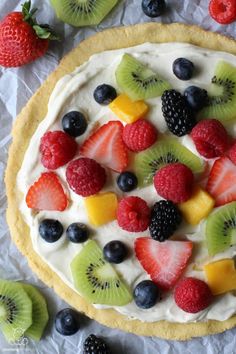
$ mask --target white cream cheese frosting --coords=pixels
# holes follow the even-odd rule
[[[204,49],[187,44],[179,43],[153,44],[147,43],[139,46],[113,51],[108,51],[92,56],[89,61],[78,68],[72,73],[62,78],[57,84],[49,100],[47,115],[38,127],[32,138],[25,155],[24,160],[17,179],[17,186],[24,196],[19,207],[31,231],[30,233],[34,249],[40,256],[62,279],[69,286],[75,290],[70,269],[70,263],[84,245],[69,242],[64,233],[60,240],[52,244],[46,242],[39,236],[38,229],[40,221],[46,218],[58,219],[63,225],[65,231],[72,222],[81,222],[89,225],[88,217],[84,207],[84,199],[76,194],[67,187],[65,175],[65,166],[59,168],[56,172],[61,178],[68,193],[70,201],[69,207],[64,212],[46,211],[37,212],[27,207],[25,197],[29,188],[39,177],[46,170],[41,163],[39,150],[40,140],[44,133],[49,130],[61,130],[61,119],[68,111],[79,110],[85,114],[89,123],[88,128],[84,135],[76,139],[79,144],[87,138],[98,122],[102,124],[112,120],[119,120],[108,107],[97,104],[93,98],[93,90],[102,83],[110,84],[117,88],[115,76],[115,70],[124,53],[130,53],[169,81],[173,88],[183,92],[185,88],[191,85],[196,85],[206,89],[209,84],[218,60],[224,60],[236,66],[236,57],[231,54]],[[183,322],[214,320],[224,321],[236,313],[236,296],[231,292],[224,295],[215,297],[213,304],[203,311],[196,314],[190,314],[183,311],[175,304],[172,293],[163,293],[162,300],[153,307],[147,310],[143,310],[137,307],[134,302],[122,307],[114,307],[117,311],[132,319],[150,322],[165,320],[172,322]],[[121,264],[115,265],[115,269],[120,273],[132,290],[141,281],[149,278],[135,257],[133,244],[136,237],[149,235],[148,231],[140,233],[130,233],[121,229],[118,225],[116,220],[101,227],[94,229],[93,237],[102,248],[109,241],[118,239],[124,242],[130,249],[131,256]],[[226,252],[218,254],[214,258],[209,258],[204,242],[204,222],[195,229],[184,224],[177,230],[176,235],[184,235],[194,243],[194,251],[185,275],[199,278],[205,280],[202,265],[221,258],[233,258],[236,254],[236,246],[229,248]],[[184,57],[193,61],[197,69],[197,73],[189,82],[179,80],[172,74],[172,62],[179,57]],[[146,117],[163,133],[167,132],[167,127],[161,111],[161,101],[159,97],[147,100],[150,110]],[[153,186],[142,188],[125,194],[138,196],[146,200],[149,206],[153,205],[159,198]],[[117,187],[115,181],[117,174],[107,170],[108,182],[101,192],[114,191],[120,198],[124,195]],[[180,141],[193,152],[198,155],[191,138],[187,136]],[[97,308],[105,309],[106,306],[95,304]],[[231,131],[236,136],[236,124]]]

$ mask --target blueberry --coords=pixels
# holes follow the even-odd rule
[[[66,336],[75,334],[79,329],[80,328],[78,314],[77,312],[69,308],[65,308],[57,313],[55,319],[55,326],[57,331],[61,334]]]
[[[87,128],[87,121],[85,117],[81,112],[76,111],[72,111],[70,112],[69,112],[63,117],[62,122],[62,126],[64,131],[68,134],[73,137],[77,137],[83,135]]]
[[[103,105],[107,105],[113,101],[117,96],[117,93],[115,89],[111,86],[106,84],[102,84],[96,88],[93,95],[96,102]]]
[[[190,80],[193,74],[194,69],[194,65],[190,60],[183,58],[179,58],[175,60],[173,64],[173,71],[177,78],[178,78],[181,80]]]
[[[117,179],[117,184],[121,191],[122,190],[124,192],[128,192],[133,190],[137,187],[138,181],[136,176],[134,173],[126,171],[120,174]]]
[[[114,240],[116,241],[112,241],[106,244],[103,250],[103,253],[104,257],[108,262],[118,264],[122,262],[126,258],[128,251],[127,253],[127,248],[124,243],[120,242],[122,241]]]
[[[166,9],[166,5],[165,0],[142,0],[142,9],[145,14],[149,17],[154,18],[162,15],[163,13]]]
[[[44,219],[44,220],[40,222],[39,229],[39,233],[42,238],[47,242],[49,243],[53,243],[60,239],[63,233],[63,227],[61,223],[57,220],[51,219]]]
[[[208,100],[208,96],[207,91],[198,87],[194,86],[189,86],[186,90],[185,89],[184,96],[188,104],[193,110],[197,111],[201,110],[204,106],[206,106]]]
[[[157,285],[153,282],[149,280],[147,280],[140,282],[135,288],[133,293],[134,297],[134,300],[137,306],[141,308],[146,309],[153,307],[161,298],[161,294],[159,289]]]
[[[66,233],[66,234],[69,240],[74,243],[80,243],[85,242],[88,238],[88,231],[87,226],[81,223],[73,223],[67,228]]]

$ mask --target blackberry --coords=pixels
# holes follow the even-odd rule
[[[151,237],[155,240],[162,242],[169,238],[176,230],[182,221],[182,217],[180,212],[173,202],[164,200],[158,201],[160,202],[155,203],[151,213],[151,221],[149,227]]]
[[[83,348],[83,354],[111,354],[111,353],[106,343],[100,338],[93,334],[92,334],[88,336],[84,343]]]
[[[175,90],[166,90],[161,97],[162,101],[162,111],[169,130],[175,135],[179,137],[183,136],[191,132],[192,128],[196,125],[196,121],[195,114],[187,104],[184,98],[180,93]]]

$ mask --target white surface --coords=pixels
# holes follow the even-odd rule
[[[1,246],[0,269],[0,277],[9,279],[30,281],[42,288],[48,299],[51,318],[46,337],[38,344],[29,342],[26,346],[18,351],[17,345],[8,345],[2,337],[0,337],[0,353],[10,352],[33,353],[47,354],[46,353],[59,354],[82,353],[82,343],[88,334],[93,333],[106,337],[114,354],[150,354],[159,353],[178,354],[183,352],[190,353],[235,353],[235,339],[236,329],[220,335],[196,339],[185,343],[166,341],[155,338],[146,338],[125,334],[120,331],[108,329],[81,316],[81,331],[72,337],[63,337],[56,333],[52,325],[53,317],[58,310],[66,306],[51,290],[45,288],[30,271],[26,261],[19,253],[11,242],[4,216],[6,205],[3,178],[3,171],[6,165],[7,151],[9,145],[11,125],[14,118],[46,77],[56,66],[61,57],[87,36],[101,29],[118,25],[127,25],[142,22],[149,22],[148,18],[143,14],[140,6],[141,0],[130,0],[122,1],[105,21],[97,28],[75,29],[63,24],[56,20],[48,1],[33,1],[35,6],[42,7],[38,17],[44,23],[48,21],[55,27],[64,39],[58,44],[52,44],[49,51],[45,57],[21,69],[6,69],[0,68],[0,169],[0,242]],[[207,0],[182,1],[174,0],[168,2],[172,10],[161,20],[167,23],[175,21],[200,24],[205,28],[233,35],[236,29],[236,25],[226,26],[219,26],[207,16]],[[0,18],[14,9],[20,9],[20,1],[6,0],[0,0]]]

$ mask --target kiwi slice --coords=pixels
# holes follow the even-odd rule
[[[38,289],[29,284],[22,284],[24,291],[25,291],[32,302],[32,324],[27,330],[25,333],[26,336],[30,337],[35,340],[38,341],[40,340],[42,336],[47,323],[49,318],[46,301]]]
[[[0,279],[0,327],[5,337],[8,342],[14,342],[20,339],[24,334],[27,329],[31,326],[32,322],[32,303],[30,299],[20,283],[18,283]]]
[[[176,139],[172,138],[166,138],[158,141],[158,142],[148,149],[135,155],[133,168],[138,178],[139,184],[140,187],[147,186],[153,182],[153,178],[157,170],[169,163],[173,163],[180,162],[184,164],[190,168],[194,173],[199,173],[203,172],[204,166],[204,162],[184,146],[179,143]]]
[[[51,3],[54,8],[59,19],[60,19],[64,22],[72,25],[78,27],[92,25],[96,25],[100,23],[103,19],[112,9],[116,4],[119,0],[51,0]]]
[[[223,252],[236,243],[236,202],[232,202],[227,204],[222,207],[216,212],[208,217],[206,223],[206,242],[208,250],[209,255],[213,256],[218,253]]]
[[[220,61],[217,65],[213,79],[212,77],[212,82],[208,92],[209,97],[208,104],[200,113],[200,118],[215,118],[223,122],[229,121],[236,117],[236,67],[224,61]]]
[[[85,244],[82,250],[73,260],[71,264],[71,269],[74,282],[76,288],[82,296],[92,303],[119,306],[129,303],[132,299],[130,291],[128,288],[118,275],[114,269],[104,258],[101,250],[95,241],[91,240]]]
[[[161,96],[164,91],[170,89],[170,84],[139,61],[130,55],[128,54],[124,54],[120,63],[117,68],[116,73],[116,77],[117,83],[121,90],[125,92],[132,100],[138,100],[151,98]]]

